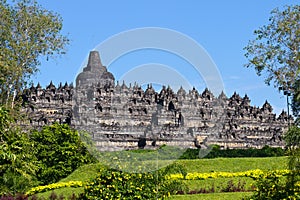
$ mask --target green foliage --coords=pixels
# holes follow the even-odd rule
[[[31,134],[22,132],[14,123],[11,113],[6,109],[0,106],[0,195],[10,193],[14,194],[18,192],[24,192],[30,188],[39,184],[46,184],[55,182],[68,175],[80,166],[84,164],[94,162],[95,160],[89,153],[84,145],[81,141],[78,132],[72,129],[67,125],[62,125],[56,124],[43,127],[41,131],[33,130]]]
[[[182,165],[182,170],[193,174],[196,172],[213,174],[213,172],[232,172],[227,174],[229,175],[233,172],[239,173],[255,169],[260,169],[264,171],[271,170],[275,170],[278,176],[278,170],[282,171],[287,168],[286,161],[287,163],[287,157],[274,157],[272,158],[268,157],[266,158],[225,158],[205,159],[183,160],[177,160],[174,165]],[[202,180],[178,180],[178,185],[173,187],[181,186],[182,190],[186,188],[197,191],[201,189],[210,190],[214,185],[215,193],[208,195],[207,199],[220,199],[224,193],[221,196],[218,192],[227,186],[228,178],[218,177],[214,178],[209,178]],[[79,168],[66,178],[59,181],[60,182],[78,181],[87,182],[96,178],[98,173],[103,169],[103,163],[98,163],[96,164],[90,164],[79,167]],[[83,193],[83,187],[81,188],[61,188],[46,192],[37,194],[38,197],[48,198],[52,191],[54,191],[58,196],[63,195],[67,197],[74,193],[78,196],[81,193]],[[251,185],[255,182],[251,177],[231,177],[228,179],[233,180],[234,185],[238,185],[239,181],[246,182],[245,189],[252,189]],[[185,195],[183,199],[206,198],[201,195]],[[170,173],[181,173],[180,167],[178,168],[170,166]],[[244,196],[239,193],[231,194],[232,198],[226,198],[229,199],[237,199],[236,196]],[[165,163],[165,160],[158,160],[158,165],[161,166],[161,162]],[[174,198],[181,197],[175,194]],[[250,193],[246,194],[250,196]]]
[[[300,70],[300,55],[299,51],[300,45],[300,5],[296,5],[292,6],[287,6],[282,11],[277,8],[272,11],[269,20],[269,24],[265,25],[254,31],[256,38],[248,43],[248,45],[243,49],[247,51],[245,55],[249,61],[246,65],[246,67],[254,67],[259,76],[265,73],[265,81],[269,86],[272,82],[276,88],[286,91],[292,95],[292,107],[295,116],[299,117],[300,107],[299,103],[300,101],[300,92],[299,90],[300,78],[299,74]]]
[[[155,150],[144,149],[132,150],[125,152],[126,153],[130,152],[132,154],[130,155],[135,155],[135,158],[140,161],[149,160],[175,160],[179,158],[186,150],[186,149],[174,146],[172,146],[162,145],[161,147]]]
[[[223,149],[223,150],[217,147],[212,148],[212,150],[205,158],[224,157],[266,157],[283,156],[286,154],[285,153],[284,149],[280,148],[274,148],[267,146],[265,146],[261,149],[256,149],[252,148],[244,149]]]
[[[194,149],[190,148],[185,150],[186,149],[182,149],[175,147],[165,146],[157,150],[142,149],[126,151],[125,153],[133,155],[134,154],[136,159],[140,161],[145,160],[145,156],[147,160],[153,160],[157,159],[161,160],[180,159],[189,159],[212,158],[216,158],[221,157],[225,158],[248,157],[274,157],[285,156],[286,152],[283,148],[277,147],[271,147],[267,145],[260,149],[251,148],[243,149],[222,149],[217,145],[211,145],[207,150],[207,152],[200,149]],[[112,155],[116,155],[115,151]]]
[[[249,42],[248,46],[245,47],[246,52],[245,56],[250,60],[246,67],[254,67],[258,75],[262,75],[263,71],[266,75],[265,83],[269,84],[273,82],[274,86],[284,90],[286,95],[292,95],[292,105],[293,111],[296,117],[299,117],[300,106],[299,105],[300,99],[299,84],[300,78],[299,74],[300,70],[300,55],[299,51],[300,45],[300,5],[295,5],[293,6],[286,6],[284,10],[275,9],[271,12],[271,16],[269,20],[269,24],[262,27],[254,31],[256,39]],[[270,175],[269,179],[263,179],[258,182],[259,191],[254,198],[257,199],[267,199],[280,198],[293,199],[297,192],[299,193],[299,188],[295,192],[297,180],[299,182],[299,168],[300,164],[299,143],[299,136],[300,132],[298,127],[290,127],[286,134],[285,139],[287,145],[289,157],[289,168],[293,173],[289,176],[288,176],[284,187],[279,184],[276,176]],[[270,190],[274,187],[275,188],[270,195]]]
[[[182,164],[178,163],[176,163],[176,162],[172,164],[165,167],[164,169],[167,173],[168,174],[180,174],[185,178],[187,174],[187,170]]]
[[[37,193],[43,192],[55,189],[67,187],[78,188],[76,187],[81,187],[85,184],[81,181],[71,181],[67,182],[63,182],[55,183],[44,186],[40,186],[32,188],[24,194],[31,196]]]
[[[276,176],[276,174],[270,174],[266,177],[264,176],[259,178],[256,183],[256,191],[254,194],[250,199],[262,199],[260,200],[267,199],[283,199],[284,195],[282,191],[283,191],[283,186],[279,184],[279,177]]]
[[[0,106],[0,195],[3,194],[9,193],[24,192],[30,187],[37,184],[35,177],[35,172],[38,170],[36,165],[37,161],[34,155],[31,154],[32,144],[29,139],[26,133],[23,133],[18,129],[14,127],[9,127],[9,123],[13,123],[12,119],[9,114],[9,111]]]
[[[6,143],[0,146],[0,190],[1,190],[0,194],[6,193],[10,193],[25,192],[29,188],[37,184],[37,181],[35,177],[35,174],[37,170],[36,159],[30,152],[32,147],[28,139],[24,134],[17,133],[15,134],[13,133],[9,135],[12,138]]]
[[[288,165],[289,169],[293,172],[288,178],[286,184],[286,188],[288,191],[292,191],[296,188],[296,184],[300,181],[300,128],[296,126],[292,126],[285,135],[284,139],[286,143],[286,145],[288,149],[289,159]],[[299,191],[299,186],[298,189]]]
[[[110,169],[104,169],[99,175],[98,177],[85,187],[84,194],[84,199],[125,199],[126,197],[129,199],[155,199],[160,196],[157,191],[156,185],[156,179],[154,175],[149,173],[145,174],[131,174],[124,172],[117,171]]]
[[[189,195],[191,194],[183,195],[174,195],[169,198],[171,200],[209,200],[235,200],[240,199],[243,197],[248,196],[252,193],[246,192],[228,192],[224,193],[213,193],[203,194]]]
[[[288,167],[291,172],[287,175],[286,179],[280,181],[280,177],[276,173],[272,172],[269,173],[265,176],[260,176],[256,183],[257,190],[251,198],[252,199],[300,199],[300,187],[299,183],[300,179],[300,153],[299,149],[300,145],[300,128],[296,126],[291,126],[285,135],[284,139],[286,143],[288,150]]]
[[[258,200],[267,200],[280,199],[295,200],[300,198],[300,186],[296,186],[296,187],[292,189],[287,187],[285,187],[284,181],[280,180],[281,176],[279,176],[275,172],[271,172],[262,175],[257,179],[256,184],[256,190],[252,196],[247,199]]]
[[[266,146],[265,146],[261,149],[247,148],[249,149],[220,149],[220,146],[216,145],[212,145],[210,152],[203,158],[213,158],[222,157],[226,158],[227,157],[231,158],[238,157],[267,157],[284,156],[285,154],[285,150],[279,147],[277,148]],[[179,159],[199,159],[200,150],[201,149],[187,149],[182,155]]]
[[[199,157],[199,149],[192,149],[190,148],[188,149],[181,155],[179,159],[198,159]]]
[[[37,175],[38,180],[42,182],[42,184],[47,184],[56,182],[62,178],[66,177],[68,175],[80,166],[84,164],[90,163],[95,161],[93,157],[89,153],[84,145],[81,141],[78,132],[72,129],[67,125],[54,124],[49,126],[44,126],[41,131],[34,130],[30,136],[30,138],[34,144],[34,153],[39,161],[39,169]]]
[[[273,81],[275,87],[283,87],[290,90],[296,80],[299,79],[300,63],[300,55],[299,51],[300,43],[300,5],[295,5],[293,6],[287,6],[282,11],[277,8],[272,11],[269,20],[269,24],[265,25],[254,31],[256,38],[250,42],[245,48],[246,52],[245,56],[248,58],[249,62],[245,67],[254,67],[258,75],[265,73],[266,77],[265,81],[268,85]]]
[[[0,0],[0,20],[1,18],[0,28],[0,104],[4,105],[11,101],[12,102],[11,107],[13,107],[15,95],[19,93],[29,79],[31,75],[38,71],[41,56],[46,56],[47,58],[56,54],[63,54],[65,46],[68,42],[68,39],[64,36],[60,34],[62,27],[62,20],[59,15],[50,11],[44,9],[37,4],[36,0],[22,0],[14,1],[8,4],[6,0]]]
[[[300,128],[297,126],[291,126],[286,134],[285,133],[284,139],[286,143],[286,146],[291,150],[295,149],[300,147]]]
[[[83,199],[164,199],[171,194],[183,189],[182,183],[179,181],[169,180],[165,177],[172,171],[176,170],[177,166],[171,166],[164,169],[152,172],[142,173],[130,173],[112,169],[104,167],[100,172],[96,178],[91,182],[86,185],[83,195]],[[183,171],[182,167],[179,171]]]
[[[4,132],[6,132],[8,128],[10,123],[12,120],[10,116],[9,117],[9,113],[8,110],[1,106],[0,107],[0,125],[1,137],[3,133],[4,135]],[[2,141],[2,137],[1,139],[0,141]]]
[[[185,149],[177,147],[167,146],[164,145],[158,149],[154,150],[139,150],[127,151],[99,152],[94,154],[98,161],[99,161],[105,165],[115,169],[118,169],[123,171],[136,172],[154,171],[161,168],[165,167],[172,163],[181,156]],[[157,162],[162,160],[164,162]]]
[[[216,172],[220,171],[227,172],[235,172],[246,171],[254,169],[260,169],[266,171],[266,170],[287,169],[287,161],[288,161],[287,157],[268,157],[264,158],[220,158],[208,159],[186,160],[181,160],[175,161],[182,165],[186,168],[188,172]]]
[[[78,168],[73,172],[65,178],[60,180],[59,182],[80,181],[85,182],[90,180],[90,179],[94,178],[95,175],[103,168],[103,164],[99,163],[93,163],[91,164],[87,164],[83,165]]]

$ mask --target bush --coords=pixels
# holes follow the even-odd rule
[[[81,199],[126,199],[164,199],[171,194],[175,194],[179,191],[186,190],[182,185],[181,181],[168,180],[166,177],[172,167],[167,168],[153,172],[141,173],[130,173],[107,168],[104,167],[100,172],[96,178],[91,182],[86,185]]]
[[[15,125],[12,117],[10,111],[0,106],[0,195],[12,193],[12,194],[25,192],[29,188],[37,184],[35,176],[35,172],[37,171],[37,161],[36,157],[32,153],[32,143],[29,139],[28,135],[24,133]]]
[[[66,187],[72,187],[74,188],[81,187],[85,184],[81,181],[70,181],[68,182],[60,182],[51,184],[44,186],[39,186],[32,188],[28,191],[25,194],[30,196],[35,194],[45,192],[51,190],[53,190]]]
[[[287,151],[289,158],[288,166],[290,172],[285,179],[280,180],[280,176],[279,176],[274,173],[270,173],[264,177],[260,177],[257,181],[256,186],[257,184],[257,190],[251,198],[252,199],[294,199],[300,199],[300,187],[299,183],[300,179],[300,149],[299,151],[300,143],[300,128],[297,126],[291,126],[287,132],[284,137],[286,144]]]
[[[79,135],[77,131],[72,129],[66,124],[52,124],[54,125],[44,126],[41,131],[36,130],[32,131],[32,133],[30,137],[34,144],[34,152],[39,162],[39,170],[36,175],[39,181],[43,184],[48,184],[56,182],[63,178],[67,176],[80,166],[84,164],[95,162],[95,160],[90,154],[81,140]]]
[[[265,200],[282,199],[293,200],[300,199],[300,196],[299,191],[300,187],[295,188],[295,190],[291,192],[288,188],[285,187],[285,183],[283,179],[274,172],[269,172],[269,173],[259,176],[257,180],[256,181],[256,189],[253,195],[246,199],[257,200]]]
[[[204,158],[231,157],[229,158],[238,157],[267,157],[284,156],[286,152],[283,148],[277,147],[270,147],[266,145],[261,149],[247,148],[249,149],[221,149],[219,145],[213,145],[209,148],[211,148],[210,152],[206,155],[204,155]],[[198,159],[201,152],[201,149],[187,149],[182,155],[179,159]]]

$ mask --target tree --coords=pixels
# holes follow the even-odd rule
[[[10,125],[14,122],[7,109],[0,106],[0,195],[11,193],[12,194],[23,192],[36,185],[41,184],[53,183],[68,175],[80,166],[84,164],[91,163],[96,161],[87,150],[86,145],[82,142],[79,133],[72,129],[67,125],[54,124],[49,126],[45,126],[40,130],[32,130],[30,135],[28,132],[22,132],[19,127]],[[84,141],[88,141],[87,137]]]
[[[0,73],[0,104],[5,105],[14,106],[15,98],[26,85],[30,77],[38,71],[38,67],[41,63],[41,59],[44,55],[48,60],[48,57],[52,57],[56,54],[63,54],[65,47],[68,43],[68,39],[60,33],[62,28],[62,18],[57,14],[42,8],[35,0],[23,0],[13,1],[13,4],[8,4],[6,0],[0,0]]]
[[[91,155],[88,151],[84,144],[80,139],[80,137],[77,131],[71,128],[66,124],[57,124],[45,126],[40,130],[33,130],[30,136],[30,140],[34,143],[34,153],[37,158],[39,162],[39,169],[36,175],[39,181],[43,184],[48,184],[56,182],[62,178],[67,176],[81,165],[91,163],[96,161]]]
[[[253,33],[257,36],[243,49],[247,51],[245,55],[249,61],[246,65],[246,67],[254,67],[259,76],[265,74],[265,81],[269,86],[272,82],[275,88],[281,88],[292,95],[292,106],[295,116],[299,116],[300,106],[300,92],[299,88],[300,84],[300,55],[299,51],[300,45],[300,5],[296,5],[292,6],[286,6],[284,10],[281,11],[277,8],[272,11],[269,20],[269,24],[261,27]],[[250,199],[278,199],[294,197],[296,200],[298,197],[299,188],[296,184],[299,179],[299,174],[300,158],[299,152],[300,142],[299,138],[300,130],[298,126],[291,126],[284,137],[289,154],[289,161],[288,166],[292,173],[287,178],[285,187],[279,184],[278,177],[272,175],[269,178],[258,181],[258,191]],[[271,192],[270,193],[269,186],[279,188],[278,190]]]
[[[10,193],[24,192],[38,183],[35,177],[35,173],[37,170],[37,162],[36,158],[32,153],[32,143],[26,133],[22,133],[18,128],[14,127],[9,127],[10,123],[14,120],[9,116],[9,112],[4,108],[0,106],[0,195]]]
[[[300,69],[300,55],[299,51],[300,45],[300,5],[295,5],[293,6],[287,6],[282,11],[277,8],[272,11],[269,20],[270,24],[265,25],[254,31],[256,38],[250,41],[244,49],[246,52],[245,56],[247,57],[249,61],[246,65],[246,67],[254,67],[259,76],[265,73],[265,81],[269,86],[272,82],[276,88],[282,87],[283,89],[288,90],[294,95],[294,89],[296,86],[296,81],[300,79],[299,75]]]

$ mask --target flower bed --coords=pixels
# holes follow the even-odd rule
[[[274,174],[278,177],[286,176],[291,172],[288,170],[283,170],[265,171],[257,169],[256,170],[252,170],[241,172],[221,172],[199,173],[196,172],[192,173],[187,173],[185,177],[183,174],[171,174],[167,176],[168,179],[177,180],[202,180],[209,179],[224,178],[245,177],[249,177],[253,179],[263,178],[268,177],[270,173]],[[70,181],[68,182],[62,182],[51,184],[48,185],[35,187],[26,192],[26,195],[30,196],[34,194],[45,192],[51,190],[67,187],[82,187],[87,185],[91,185],[93,183],[78,181]],[[300,183],[297,184],[300,186]]]
[[[173,174],[169,175],[168,179],[185,180],[204,180],[210,178],[225,178],[244,177],[249,177],[255,179],[256,179],[263,176],[268,176],[268,174],[269,172],[257,169],[255,170],[251,170],[243,172],[220,172],[200,173],[196,173],[198,172],[191,173],[187,173],[187,175],[185,177],[181,174]],[[274,173],[279,177],[288,175],[290,173],[289,170],[275,170],[270,172]]]

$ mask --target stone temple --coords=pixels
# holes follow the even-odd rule
[[[25,90],[23,96],[23,107],[29,118],[28,124],[33,127],[38,127],[55,122],[66,123],[79,130],[88,131],[100,150],[118,150],[144,148],[156,148],[164,144],[190,148],[205,147],[211,144],[217,144],[224,148],[260,148],[266,145],[277,147],[283,147],[282,136],[287,129],[290,118],[284,111],[278,116],[274,114],[271,106],[267,101],[260,107],[251,106],[249,96],[240,97],[236,92],[229,98],[223,93],[216,97],[206,88],[201,94],[194,88],[187,92],[182,88],[174,92],[172,88],[163,86],[160,92],[156,92],[150,83],[145,91],[141,86],[116,82],[112,73],[108,72],[106,67],[102,65],[98,51],[91,51],[89,57],[88,64],[76,78],[76,87],[66,84],[55,87],[51,82],[46,88],[42,88],[39,84]]]

